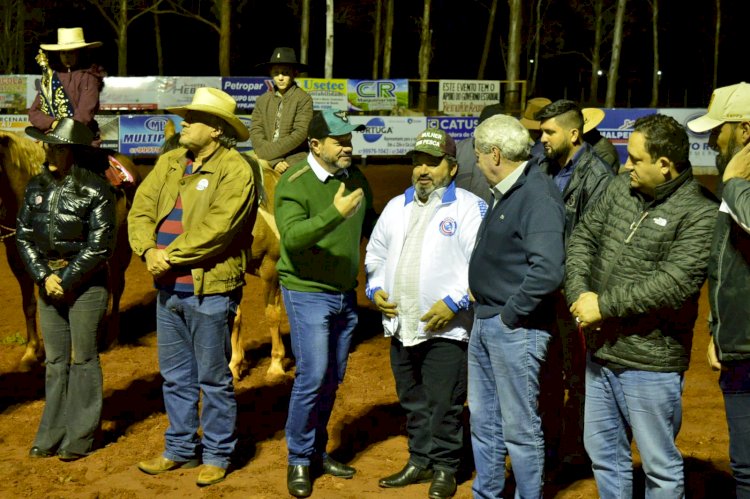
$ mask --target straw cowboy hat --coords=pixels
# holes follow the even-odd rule
[[[583,133],[585,134],[597,127],[603,120],[605,116],[605,112],[603,110],[596,108],[585,108],[581,110],[583,116],[584,122]]]
[[[523,126],[529,130],[540,130],[540,121],[534,119],[535,114],[546,106],[551,104],[552,100],[542,97],[539,97],[528,100],[523,115],[519,120]]]
[[[184,106],[171,108],[167,108],[168,113],[169,112],[184,118],[188,111],[201,111],[220,118],[230,125],[235,131],[239,141],[246,141],[249,137],[249,132],[247,128],[235,114],[236,102],[230,95],[218,89],[209,87],[200,87],[195,92],[191,104]]]
[[[68,117],[60,119],[55,127],[48,133],[32,126],[26,128],[25,133],[34,139],[50,144],[63,145],[91,146],[94,137],[92,132],[85,124]]]
[[[79,27],[73,28],[58,28],[58,44],[40,44],[40,46],[43,50],[52,51],[64,51],[75,50],[83,48],[94,48],[102,46],[102,42],[96,41],[87,43],[84,38],[83,28]]]
[[[278,47],[275,48],[271,57],[268,62],[256,65],[256,68],[265,70],[266,72],[270,70],[271,66],[276,65],[286,65],[291,66],[300,71],[307,71],[307,64],[298,63],[295,50],[289,47]]]

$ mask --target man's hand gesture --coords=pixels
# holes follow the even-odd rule
[[[374,294],[374,302],[377,307],[382,314],[389,318],[395,318],[398,314],[397,307],[397,303],[392,303],[388,301],[389,297],[388,293],[382,289],[378,289]]]
[[[445,303],[442,299],[437,301],[433,305],[419,320],[427,323],[425,327],[426,331],[442,329],[456,315]]]
[[[345,218],[349,218],[357,212],[362,202],[364,195],[362,188],[359,188],[347,195],[344,194],[345,190],[345,185],[341,183],[333,201],[334,205],[340,214]]]

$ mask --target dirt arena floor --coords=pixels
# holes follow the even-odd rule
[[[269,498],[289,497],[285,486],[286,450],[283,431],[292,378],[269,380],[264,375],[269,364],[270,340],[262,317],[259,279],[249,276],[242,304],[248,338],[249,373],[236,385],[239,414],[239,446],[226,481],[201,490],[195,484],[197,470],[180,470],[154,477],[143,474],[135,466],[138,461],[161,454],[166,424],[157,363],[154,312],[154,291],[144,265],[135,258],[127,273],[120,343],[101,354],[104,376],[104,410],[98,448],[91,456],[67,464],[55,459],[31,459],[27,457],[44,405],[44,370],[22,373],[16,368],[23,349],[20,338],[24,329],[18,288],[6,265],[4,253],[0,258],[0,305],[4,309],[0,330],[0,498],[148,498],[152,497]],[[378,316],[359,288],[361,317],[344,383],[340,389],[330,426],[329,452],[358,469],[352,481],[325,476],[315,480],[313,498],[426,498],[428,483],[395,490],[379,489],[378,478],[399,470],[407,458],[403,413],[398,405],[388,358],[388,341],[383,339]],[[705,360],[707,302],[703,293],[700,318],[695,329],[692,364],[686,376],[683,427],[677,442],[685,458],[688,498],[722,498],[734,496],[728,461],[728,439],[722,399],[717,384],[718,374],[709,370]],[[375,192],[377,210],[381,210],[386,201],[403,190],[409,182],[410,167],[394,165],[370,165],[363,168]],[[594,479],[562,479],[547,485],[545,497],[574,498],[597,498]],[[467,470],[461,477],[456,498],[471,498],[471,452],[467,442]],[[642,477],[636,469],[636,483],[642,483]],[[641,485],[635,497],[644,497]]]

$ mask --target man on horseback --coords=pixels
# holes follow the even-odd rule
[[[230,337],[236,310],[241,298],[249,238],[240,235],[254,223],[257,210],[254,180],[250,168],[235,147],[237,141],[248,140],[248,129],[235,115],[236,103],[227,93],[206,87],[197,89],[190,105],[167,110],[183,117],[180,147],[162,155],[137,192],[128,220],[130,242],[134,252],[144,259],[157,287],[157,334],[160,371],[164,379],[164,401],[170,425],[166,432],[166,449],[160,457],[138,463],[139,470],[153,475],[176,469],[196,466],[201,450],[203,466],[196,481],[199,486],[211,485],[224,479],[237,439],[235,432],[237,409],[229,363],[231,352]],[[199,421],[203,429],[203,439],[198,438]],[[198,414],[199,398],[202,402],[202,415]]]

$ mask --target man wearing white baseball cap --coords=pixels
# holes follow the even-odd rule
[[[744,82],[714,89],[706,114],[689,122],[687,127],[696,132],[712,131],[709,143],[718,153],[717,166],[723,179],[719,182],[722,200],[709,259],[708,276],[711,314],[710,325],[711,337],[707,353],[709,365],[715,370],[721,370],[719,384],[724,397],[730,442],[729,446],[730,462],[736,484],[736,496],[740,499],[750,499],[750,316],[745,301],[750,288],[750,84]]]

